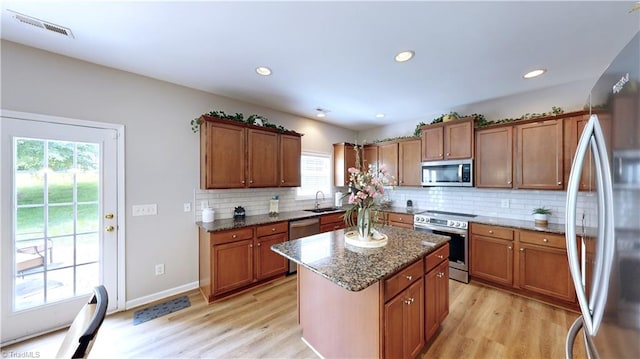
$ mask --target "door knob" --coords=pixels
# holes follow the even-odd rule
[[[107,213],[105,216],[106,219],[112,219],[114,218],[114,214],[112,213]]]
[[[106,226],[105,229],[107,232],[111,232],[114,231],[115,227],[114,229],[114,226],[108,225],[110,226]]]

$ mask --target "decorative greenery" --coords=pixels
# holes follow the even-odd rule
[[[532,214],[540,214],[551,215],[552,213],[553,212],[549,209],[544,207],[539,207],[534,209],[533,208]]]
[[[414,136],[416,137],[420,137],[422,133],[421,127],[427,124],[423,122],[421,122],[417,124],[415,129],[414,132]]]
[[[561,107],[552,106],[551,112],[537,113],[527,113],[518,118],[507,118],[491,121],[487,121],[483,115],[481,121],[477,116],[475,123],[477,127],[483,127],[491,125],[506,123],[517,121],[534,119],[553,115],[555,116],[564,113],[564,111]]]
[[[255,125],[258,119],[262,120],[262,126],[270,128],[275,129],[282,133],[289,132],[295,132],[284,127],[280,125],[274,124],[269,122],[264,116],[253,114],[249,116],[245,119],[243,113],[228,114],[221,110],[219,111],[211,111],[202,115],[208,115],[208,116],[220,118],[233,121],[239,122],[250,125]],[[194,133],[198,132],[203,121],[200,117],[190,120],[191,128]]]
[[[419,139],[420,137],[420,135],[416,136],[403,136],[391,137],[387,138],[379,139],[372,141],[373,144],[378,143],[392,141],[396,140],[409,139]]]

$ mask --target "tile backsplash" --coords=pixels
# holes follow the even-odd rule
[[[412,200],[414,208],[448,211],[523,220],[533,220],[531,213],[533,208],[545,206],[553,211],[549,219],[550,223],[564,224],[566,191],[512,190],[501,190],[453,187],[413,188],[387,189],[386,196],[393,201],[393,206],[404,207],[407,200]],[[313,208],[315,199],[296,200],[296,188],[267,188],[258,189],[194,190],[195,220],[200,222],[203,202],[215,210],[215,219],[232,218],[235,206],[241,206],[245,208],[247,216],[265,214],[269,213],[269,202],[275,194],[279,196],[279,211],[283,212]],[[578,198],[577,221],[580,222],[584,212],[586,226],[596,227],[596,199],[594,193],[581,193]],[[333,206],[333,194],[327,193],[321,201],[320,207]],[[508,208],[503,207],[503,200],[508,201]]]

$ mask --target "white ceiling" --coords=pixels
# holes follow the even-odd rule
[[[638,12],[628,13],[636,2],[392,2],[297,2],[129,1],[2,1],[1,38],[98,64],[155,78],[309,118],[315,118],[315,108],[330,110],[324,121],[357,130],[399,121],[424,120],[427,115],[446,112],[457,106],[597,77],[640,27]],[[75,37],[71,38],[16,21],[7,9],[71,29]],[[392,59],[397,52],[408,49],[415,50],[415,58],[407,63],[397,63]],[[523,72],[540,67],[548,69],[548,73],[537,79],[523,80]],[[274,73],[268,77],[257,76],[256,66],[269,66]],[[379,111],[387,115],[382,120],[374,117]]]

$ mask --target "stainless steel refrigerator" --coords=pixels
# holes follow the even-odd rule
[[[576,319],[566,338],[567,359],[572,357],[576,337],[583,337],[587,354],[590,358],[640,358],[640,31],[633,38],[612,62],[593,88],[590,95],[590,118],[585,126],[576,151],[567,190],[566,215],[566,235],[568,260],[582,315]],[[585,215],[576,212],[576,204],[580,196],[595,202],[596,211],[591,216],[593,223],[586,223],[586,227],[594,228],[592,233],[582,225]],[[591,188],[586,191],[579,191],[579,184],[584,175],[593,179]]]

